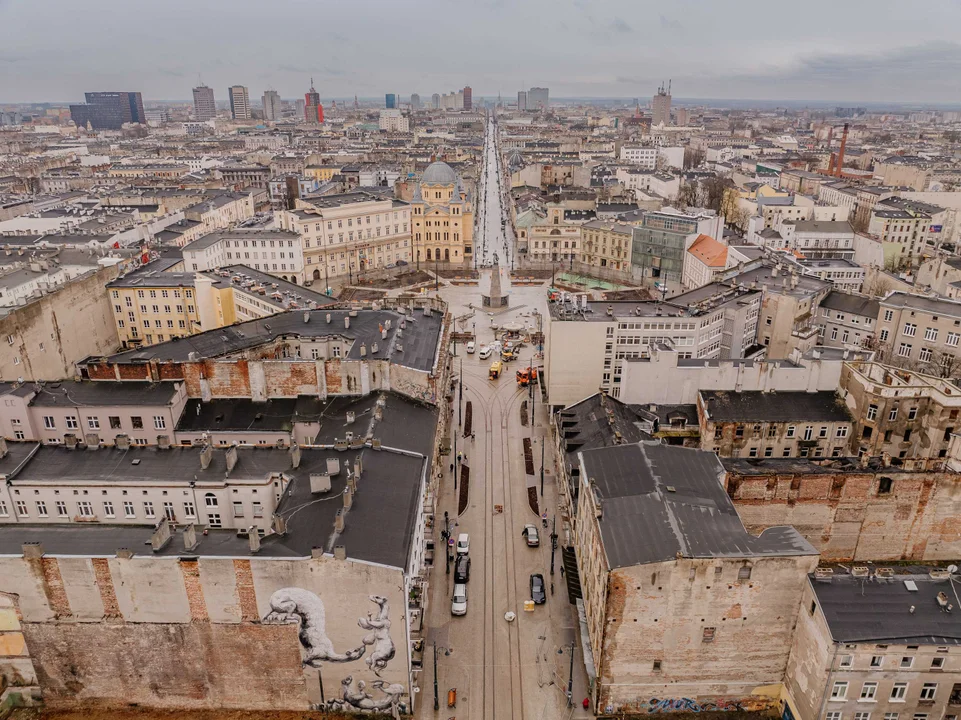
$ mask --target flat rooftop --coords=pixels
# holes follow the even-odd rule
[[[961,612],[949,612],[938,603],[938,593],[944,593],[950,605],[957,605],[951,581],[947,579],[935,580],[928,574],[914,573],[921,568],[895,568],[895,575],[890,578],[879,578],[875,575],[865,578],[836,574],[829,582],[809,576],[819,607],[825,618],[834,641],[838,643],[873,643],[927,645],[961,645]]]
[[[123,406],[165,406],[171,404],[177,393],[177,383],[113,382],[89,382],[59,381],[27,386],[36,388],[36,394],[30,402],[30,406],[50,407]]]
[[[702,406],[706,408],[709,419],[715,423],[722,422],[820,422],[824,423],[849,422],[851,418],[847,407],[834,391],[804,392],[719,391],[701,390],[699,394]]]

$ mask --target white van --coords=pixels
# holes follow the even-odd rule
[[[491,356],[492,352],[492,348],[486,345],[481,345],[479,353],[479,359],[485,360]]]
[[[467,349],[467,353],[472,355],[475,351],[475,342],[473,341],[469,341],[471,342],[468,342],[466,347]]]

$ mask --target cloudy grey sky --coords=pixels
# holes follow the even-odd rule
[[[0,0],[0,102],[79,101],[88,90],[141,90],[146,100],[188,99],[200,75],[222,101],[230,84],[247,84],[254,99],[270,87],[288,98],[303,96],[312,74],[322,98],[444,92],[470,83],[476,95],[512,94],[531,85],[549,86],[552,96],[650,97],[662,78],[672,78],[675,97],[783,100],[961,102],[961,1],[957,0],[809,0],[799,3],[760,3],[743,0],[389,0],[166,0]]]

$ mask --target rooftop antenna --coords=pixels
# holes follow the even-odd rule
[[[672,81],[673,80],[669,79],[667,94],[670,95],[671,95],[671,85]]]

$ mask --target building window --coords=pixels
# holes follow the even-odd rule
[[[836,681],[832,688],[830,699],[835,701],[840,700],[845,700],[847,695],[848,686],[848,682],[844,681]]]
[[[909,421],[913,420],[917,417],[918,409],[917,407],[913,407],[909,409],[907,418]]]
[[[929,327],[925,329],[924,339],[927,341],[936,342],[938,335],[938,330],[935,328]]]
[[[959,344],[959,340],[961,340],[961,334],[953,332],[949,332],[946,337],[945,344],[951,346],[956,346]]]
[[[803,437],[804,440],[811,440],[813,437],[813,426],[805,426]]]
[[[211,493],[207,493],[204,498],[206,507],[218,507],[218,499],[215,495]]]
[[[233,502],[233,516],[236,518],[241,518],[244,516],[243,503],[241,502]]]
[[[143,429],[143,422],[142,417],[138,416],[131,416],[131,424],[134,429]]]
[[[114,507],[112,502],[106,500],[103,504],[103,509],[105,517],[111,518],[115,517]]]
[[[48,517],[47,507],[44,501],[37,501],[36,504],[37,512],[39,517]]]
[[[899,716],[899,713],[895,712],[888,712],[884,714],[884,720],[898,720]]]
[[[866,415],[866,419],[873,422],[876,418],[878,413],[878,406],[875,404],[870,404]]]
[[[943,669],[945,664],[945,657],[936,657],[932,659],[931,669]]]
[[[922,347],[919,352],[919,361],[924,362],[930,362],[933,353],[931,348],[926,347]]]
[[[92,503],[85,501],[81,501],[77,503],[78,511],[78,515],[82,517],[93,517]]]
[[[785,438],[794,438],[796,430],[795,426],[791,425],[787,427]]]
[[[43,420],[44,428],[50,430],[56,430],[55,418],[52,416],[43,416]]]
[[[870,720],[871,713],[869,712],[860,711],[854,713],[854,720]]]
[[[716,627],[704,627],[702,635],[702,643],[712,643],[714,640],[716,632]]]
[[[849,668],[853,666],[853,655],[842,655],[839,659],[839,668]]]
[[[913,337],[916,335],[917,325],[913,323],[905,323],[903,330],[903,335],[909,337]]]
[[[737,580],[748,580],[751,578],[752,568],[749,566],[741,566],[738,570]]]
[[[154,425],[155,429],[162,430],[160,429],[165,429],[166,425],[164,416],[153,416]]]
[[[825,720],[842,720],[842,713],[839,711],[830,711],[825,713]]]
[[[912,345],[907,343],[902,342],[899,347],[898,351],[898,355],[902,357],[910,357],[912,349]]]
[[[893,318],[893,310],[885,310],[884,315],[884,321],[886,322],[890,322]]]
[[[209,527],[214,528],[218,528],[222,527],[221,516],[217,513],[208,514],[208,523]]]
[[[167,520],[175,522],[176,518],[172,502],[164,502],[163,505],[164,516]]]
[[[889,414],[889,421],[893,421],[896,420],[898,413],[898,406],[896,405],[890,409]]]
[[[145,501],[143,504],[146,519],[147,518],[154,518],[155,516],[153,502],[149,501]]]
[[[901,658],[900,664],[900,668],[905,669],[909,669],[913,666],[914,658],[913,656],[905,656]]]
[[[864,682],[860,694],[860,700],[874,700],[876,696],[878,686],[878,682]]]
[[[263,507],[261,503],[256,501],[252,503],[252,513],[253,517],[258,518],[263,517]]]
[[[65,425],[67,429],[78,429],[79,425],[77,416],[66,416],[65,419]]]
[[[904,702],[907,694],[908,683],[905,683],[894,683],[891,693],[890,698],[891,701],[900,702]]]
[[[95,417],[87,417],[88,425],[88,429],[95,430],[100,429],[100,425],[99,418]]]
[[[68,514],[66,503],[65,501],[57,501],[56,503],[57,513],[59,517],[66,517]]]
[[[124,501],[123,505],[125,518],[131,519],[136,517],[134,506],[134,503],[130,501]]]
[[[938,684],[936,683],[924,683],[921,690],[920,696],[920,700],[926,700],[933,701],[937,692]]]
[[[195,507],[193,502],[187,502],[183,503],[185,517],[192,518],[196,517]]]
[[[870,668],[881,668],[883,664],[883,656],[872,656],[870,663]]]

